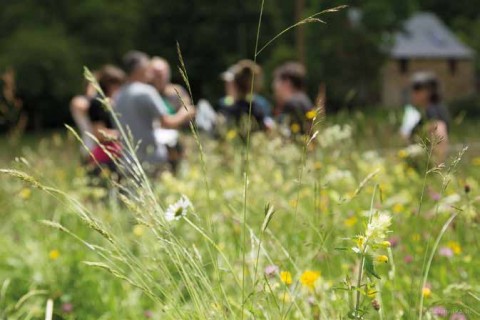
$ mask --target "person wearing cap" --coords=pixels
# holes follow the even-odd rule
[[[278,67],[274,72],[273,91],[277,103],[274,114],[285,130],[286,135],[307,134],[310,130],[314,116],[314,105],[305,92],[305,85],[306,71],[304,66],[297,62],[288,62]]]
[[[195,108],[180,108],[175,114],[170,114],[164,101],[154,87],[148,84],[151,80],[150,58],[145,53],[137,51],[130,51],[125,55],[123,60],[125,72],[127,76],[127,80],[118,93],[116,99],[116,109],[121,126],[128,129],[133,139],[133,143],[136,148],[136,155],[139,161],[147,167],[151,168],[154,173],[159,165],[165,163],[169,157],[165,147],[157,143],[154,132],[154,121],[158,120],[163,128],[178,128],[193,118],[195,114]]]
[[[417,137],[423,133],[427,133],[430,137],[434,137],[435,143],[433,151],[437,162],[444,162],[448,151],[448,134],[450,119],[448,111],[441,102],[441,98],[439,84],[435,75],[430,72],[417,72],[412,76],[410,88],[411,92],[410,99],[410,103],[406,106],[400,131],[401,135],[410,142],[414,142]]]
[[[221,75],[225,83],[226,96],[219,101],[219,112],[229,121],[242,129],[249,114],[251,105],[251,112],[254,128],[262,130],[271,130],[274,126],[274,120],[270,117],[271,109],[267,100],[258,94],[261,82],[261,69],[257,64],[250,60],[241,60]]]

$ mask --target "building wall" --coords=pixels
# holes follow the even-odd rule
[[[466,96],[475,92],[475,77],[473,60],[454,60],[454,62],[444,59],[409,59],[402,62],[397,59],[391,59],[385,65],[382,71],[382,105],[389,107],[398,107],[404,105],[408,100],[408,91],[410,78],[415,71],[431,71],[435,73],[440,81],[442,98],[447,102]]]

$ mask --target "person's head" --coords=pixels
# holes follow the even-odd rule
[[[297,62],[287,62],[276,69],[274,72],[273,89],[275,97],[279,103],[283,103],[286,100],[292,95],[297,92],[305,90],[305,82],[306,72],[305,67],[301,64]]]
[[[98,82],[102,90],[107,97],[112,97],[115,93],[125,81],[125,74],[122,70],[115,66],[111,65],[105,65],[98,71],[97,76]]]
[[[245,59],[239,61],[228,69],[221,75],[223,80],[225,81],[225,90],[227,95],[233,96],[237,99],[243,99],[249,94],[252,89],[252,84],[254,94],[260,90],[262,79],[262,71],[260,66],[250,60]]]
[[[416,106],[421,108],[425,108],[432,104],[438,103],[440,99],[439,91],[439,87],[437,79],[433,73],[429,72],[417,72],[412,76],[411,83],[411,103]]]
[[[163,92],[168,84],[170,83],[171,79],[171,71],[169,63],[165,59],[158,57],[154,57],[151,61],[150,66],[152,73],[152,84],[159,92]]]
[[[148,55],[142,52],[138,51],[129,51],[123,58],[123,66],[126,73],[129,81],[137,81],[146,83],[150,81],[151,75],[149,65],[150,61]]]

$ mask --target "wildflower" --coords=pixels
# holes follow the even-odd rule
[[[313,289],[315,285],[315,283],[320,277],[320,272],[316,271],[307,270],[301,275],[300,279],[300,283],[305,286],[311,289]]]
[[[144,311],[144,317],[147,318],[153,318],[153,312],[149,310],[145,310],[147,311]]]
[[[436,306],[431,309],[431,313],[435,316],[440,317],[446,317],[448,316],[448,312],[446,308],[442,306]]]
[[[165,219],[168,221],[178,220],[185,216],[186,216],[187,213],[189,208],[192,208],[192,205],[190,201],[186,196],[182,196],[177,202],[173,204],[168,207],[165,213]]]
[[[57,260],[59,258],[60,254],[60,252],[56,249],[49,251],[49,258],[52,260]]]
[[[315,110],[311,110],[306,113],[306,118],[309,120],[311,120],[316,117],[316,112]]]
[[[377,311],[379,311],[380,307],[380,305],[378,301],[377,300],[373,300],[372,303],[372,307]]]
[[[465,184],[464,189],[465,193],[467,193],[468,194],[471,190],[471,188],[469,184]]]
[[[422,290],[422,295],[426,298],[430,297],[431,295],[431,289],[428,287],[423,287]]]
[[[23,188],[20,192],[19,194],[22,199],[25,200],[29,198],[30,198],[31,194],[31,189],[29,188]]]
[[[357,244],[358,249],[363,250],[364,243],[365,241],[365,237],[361,236],[358,236],[355,240]]]
[[[279,270],[278,266],[274,265],[270,265],[265,268],[265,274],[267,277],[271,277],[275,275],[276,274],[278,274]]]
[[[467,320],[466,316],[463,313],[457,312],[451,315],[450,320]]]
[[[366,294],[369,298],[373,298],[371,299],[375,298],[377,292],[375,288],[369,288],[366,290]]]
[[[289,285],[292,283],[292,277],[290,272],[286,271],[282,271],[280,274],[280,279],[284,284]]]
[[[378,244],[380,247],[387,248],[391,247],[391,245],[392,245],[390,241],[383,241]]]
[[[449,258],[453,257],[454,253],[452,249],[448,247],[443,247],[439,249],[439,255],[445,257]]]
[[[408,154],[406,150],[402,149],[403,150],[399,150],[398,153],[398,157],[403,159],[409,156],[408,155]]]
[[[472,160],[472,164],[475,166],[480,166],[480,157],[477,157]]]
[[[352,216],[348,218],[344,221],[344,225],[347,227],[352,227],[356,224],[358,220],[356,216]]]
[[[73,310],[73,305],[70,303],[63,303],[62,306],[62,311],[63,313],[67,313],[67,314],[72,312]]]
[[[237,134],[236,130],[231,129],[231,130],[228,131],[226,135],[226,139],[229,140],[233,140],[237,135]]]
[[[459,243],[455,241],[450,241],[447,243],[447,247],[448,247],[452,250],[455,255],[457,255],[461,254],[462,250],[462,249]]]
[[[375,260],[377,261],[375,262],[382,263],[387,263],[388,261],[388,257],[385,255],[381,255],[377,256]]]
[[[400,238],[395,236],[393,237],[392,237],[388,240],[390,243],[392,248],[393,248],[397,247],[400,241]]]
[[[387,214],[381,213],[373,216],[370,222],[367,226],[367,229],[365,234],[368,239],[374,243],[382,241],[386,237],[386,233],[391,224],[391,217]]]
[[[404,258],[404,262],[408,264],[412,262],[413,262],[413,257],[410,255],[406,255]]]
[[[420,235],[419,233],[413,233],[411,237],[412,241],[416,242],[420,241],[421,236]]]
[[[398,203],[394,205],[392,209],[394,213],[400,213],[404,211],[404,209],[405,209],[403,204],[399,203]]]
[[[133,234],[138,237],[140,237],[144,234],[145,228],[143,225],[138,224],[133,227]]]
[[[300,130],[301,129],[299,124],[297,123],[293,123],[290,128],[292,133],[298,133]]]

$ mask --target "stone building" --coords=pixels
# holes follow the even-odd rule
[[[433,71],[441,82],[442,96],[447,102],[474,93],[475,89],[474,51],[465,45],[432,13],[418,13],[405,22],[403,29],[394,35],[393,44],[389,51],[389,58],[382,71],[382,104],[389,107],[396,107],[405,104],[408,100],[409,80],[412,74],[417,71]]]

